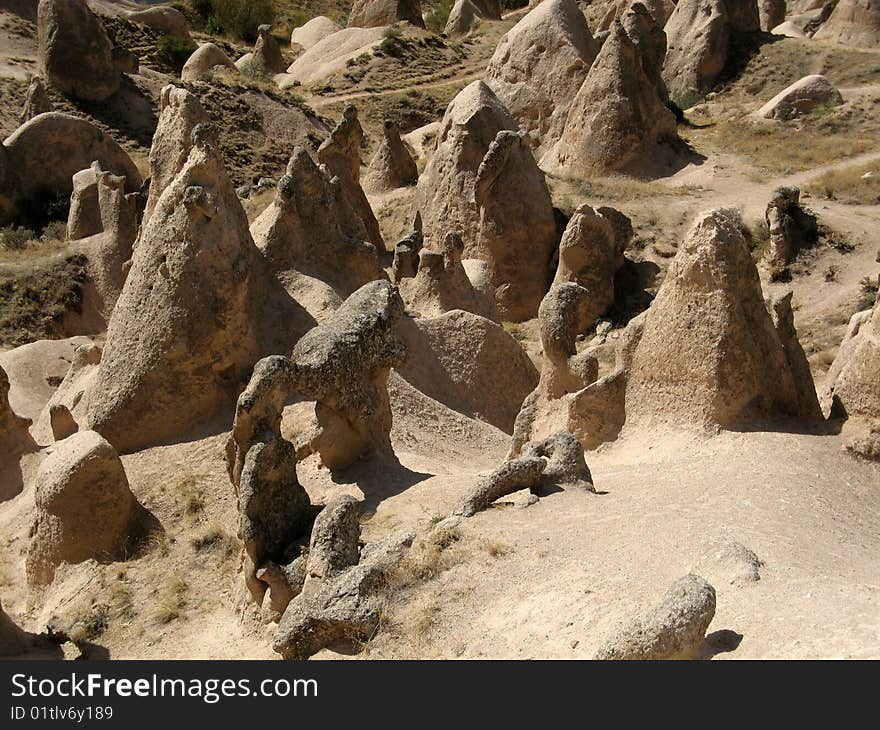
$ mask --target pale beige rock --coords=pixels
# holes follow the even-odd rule
[[[236,66],[216,44],[206,41],[195,50],[183,66],[181,73],[181,80],[188,82],[198,81],[215,67],[219,66],[225,68],[237,70]]]
[[[641,0],[648,9],[657,24],[662,28],[666,23],[674,10],[676,3],[671,0]],[[595,29],[598,32],[607,32],[610,28],[614,20],[620,20],[628,9],[633,0],[615,0],[610,6]]]
[[[296,28],[292,31],[290,43],[292,49],[297,49],[301,52],[309,49],[325,38],[342,29],[339,25],[330,19],[324,16],[318,16],[311,19],[303,25]]]
[[[794,324],[794,316],[791,302],[794,294],[790,291],[768,300],[767,304],[776,332],[785,354],[786,360],[794,382],[797,401],[797,417],[805,421],[821,421],[823,417],[809,363],[805,352],[799,341],[797,331]]]
[[[486,70],[485,81],[505,105],[522,129],[537,141],[542,152],[552,146],[562,134],[571,105],[599,50],[599,45],[593,38],[584,16],[574,0],[545,0],[515,25],[501,40]]]
[[[668,91],[661,75],[665,59],[667,47],[667,42],[662,23],[658,22],[646,4],[633,1],[621,17],[621,23],[628,36],[639,52],[645,74],[654,85],[661,100],[665,104],[668,100]]]
[[[632,236],[632,228],[628,218],[608,208],[596,210],[587,204],[579,206],[568,223],[559,246],[559,261],[553,286],[568,282],[576,282],[589,292],[589,300],[584,318],[585,329],[591,327],[610,307],[614,300],[614,276],[624,263],[624,251]],[[622,219],[619,233],[615,225],[615,216]]]
[[[880,3],[876,0],[839,0],[836,6],[828,19],[816,32],[813,37],[817,39],[835,41],[841,43],[868,48],[875,48],[880,41]]]
[[[501,6],[499,0],[471,0],[479,13],[482,17],[488,20],[500,20],[502,16],[501,13]]]
[[[697,424],[708,428],[752,425],[776,418],[803,418],[800,392],[787,355],[763,301],[759,277],[744,236],[739,215],[730,209],[701,213],[682,244],[646,317],[643,333],[634,353],[626,397],[627,422]]]
[[[383,40],[385,28],[345,28],[327,36],[310,47],[295,60],[287,69],[287,73],[276,77],[281,88],[289,88],[296,83],[305,85],[317,83],[334,74],[345,71],[347,62],[365,53],[372,53],[373,49]]]
[[[141,175],[128,154],[109,136],[85,119],[58,112],[50,112],[38,115],[20,127],[3,142],[4,152],[0,157],[5,157],[8,167],[9,185],[15,189],[13,199],[34,202],[47,194],[67,198],[72,194],[74,174],[89,167],[98,160],[103,170],[126,176],[127,192],[136,192],[142,185]],[[0,178],[4,163],[0,158]],[[0,193],[0,203],[4,194]]]
[[[41,466],[36,481],[36,515],[26,562],[27,579],[30,586],[41,586],[53,582],[56,567],[61,563],[78,563],[91,559],[103,562],[123,559],[145,532],[145,512],[131,492],[123,465],[113,447],[95,431],[83,431],[58,442]]]
[[[376,218],[360,184],[360,169],[361,165],[360,148],[364,138],[364,131],[358,119],[357,109],[352,105],[347,105],[343,112],[343,117],[333,130],[330,135],[318,148],[318,158],[321,164],[326,166],[332,175],[338,177],[344,194],[350,206],[361,220],[366,231],[366,239],[380,250],[385,251],[385,244]]]
[[[418,27],[425,27],[422,13],[420,0],[355,0],[348,19],[348,27],[382,27],[391,25],[400,21],[406,21]]]
[[[470,0],[456,0],[450,11],[444,31],[447,36],[453,37],[466,35],[479,26],[483,18],[477,6]]]
[[[62,381],[43,407],[37,418],[33,430],[35,438],[41,443],[51,443],[55,437],[52,421],[52,410],[61,407],[66,409],[77,425],[77,430],[83,430],[87,422],[88,400],[86,394],[90,384],[97,374],[101,360],[102,352],[101,348],[94,344],[81,344],[76,347],[71,361]]]
[[[655,174],[659,163],[674,154],[672,146],[678,139],[675,116],[664,104],[658,93],[656,84],[644,72],[640,53],[620,23],[616,21],[574,100],[560,140],[542,160],[542,167],[563,175],[604,174],[623,173],[639,177],[649,177]]]
[[[386,119],[383,130],[383,138],[367,169],[363,183],[363,188],[367,193],[376,194],[386,192],[399,188],[415,185],[418,179],[417,164],[401,139],[399,129],[393,121]]]
[[[257,359],[269,352],[283,351],[308,325],[310,318],[289,298],[272,275],[249,234],[247,217],[224,170],[213,127],[203,124],[193,130],[194,145],[182,169],[161,195],[138,241],[126,283],[111,317],[101,367],[89,390],[89,425],[125,453],[157,442],[179,438],[217,417],[229,418],[243,378]]]
[[[827,386],[823,394],[823,407],[834,416],[844,415],[853,416],[880,417],[880,298],[873,308],[853,315],[836,357],[826,379]]]
[[[828,107],[839,106],[844,100],[840,93],[824,75],[814,74],[805,77],[792,84],[780,92],[758,110],[758,114],[762,117],[770,119],[788,120],[808,114],[819,106]]]
[[[124,17],[129,21],[147,26],[169,36],[186,39],[190,37],[190,28],[185,16],[175,8],[166,6],[152,7],[142,10],[124,12]]]
[[[8,397],[10,386],[8,377],[4,369],[0,367],[0,435],[2,435],[2,445],[0,445],[0,466],[5,467],[8,461],[17,460],[18,456],[30,447],[31,441],[28,429],[31,424],[31,420],[17,415],[10,406]]]
[[[286,281],[292,271],[296,271],[326,282],[344,299],[361,286],[373,280],[386,278],[373,245],[362,240],[366,233],[361,222],[349,205],[338,179],[328,177],[326,172],[318,167],[304,148],[296,148],[288,164],[286,174],[281,178],[273,201],[251,226],[251,233],[256,244],[282,281]]]
[[[101,172],[100,162],[94,161],[90,167],[73,174],[72,183],[73,188],[70,200],[70,207],[67,226],[67,239],[73,241],[102,232],[101,214],[98,202],[98,177]]]
[[[519,343],[499,325],[483,317],[461,310],[453,310],[442,315],[405,321],[402,330],[408,353],[407,365],[398,369],[399,374],[420,391],[452,409],[487,422],[508,433],[512,432],[515,419],[523,400],[536,386],[538,379],[536,369]]]
[[[100,20],[93,14],[85,0],[40,0],[37,21],[38,66],[39,74],[55,87],[64,93],[87,101],[103,101],[118,91],[120,83],[120,76],[114,63],[113,46]]]

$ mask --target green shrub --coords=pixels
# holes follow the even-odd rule
[[[448,21],[452,8],[454,4],[454,0],[440,0],[425,18],[425,21],[427,29],[437,33],[443,32]]]
[[[256,41],[258,37],[257,29],[261,25],[273,23],[275,18],[274,6],[271,0],[195,0],[194,7],[206,20],[206,31],[210,34],[225,34],[251,43]]]
[[[197,44],[190,38],[180,38],[168,36],[161,36],[156,43],[156,48],[159,55],[162,60],[179,73],[188,59],[197,48]]]
[[[243,75],[256,80],[265,81],[270,79],[271,75],[266,69],[265,64],[261,58],[254,57],[242,65],[240,71]]]
[[[5,249],[10,250],[23,250],[29,242],[37,239],[37,234],[32,230],[25,227],[19,227],[12,226],[0,229],[0,246]]]
[[[529,0],[501,0],[500,4],[502,10],[514,10],[519,9],[525,7],[529,4]]]

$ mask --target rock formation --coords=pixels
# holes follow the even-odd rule
[[[184,89],[167,84],[160,92],[159,107],[159,117],[156,130],[153,136],[149,157],[150,169],[150,181],[148,197],[141,224],[145,228],[150,217],[163,192],[182,169],[193,146],[192,132],[198,124],[207,123],[209,119],[196,96]]]
[[[760,569],[764,564],[751,549],[728,537],[725,537],[714,541],[707,546],[690,571],[691,574],[700,575],[717,584],[723,583],[733,585],[742,585],[756,582],[760,580]]]
[[[672,99],[682,108],[690,107],[711,91],[728,61],[734,35],[752,33],[760,31],[760,19],[756,0],[679,0],[665,27],[667,39],[667,54],[662,74]]]
[[[408,351],[407,365],[398,369],[399,374],[419,390],[452,409],[487,422],[506,432],[511,432],[522,401],[536,387],[538,376],[534,366],[520,344],[499,325],[483,317],[459,309],[437,316],[420,318],[403,322],[402,332]]]
[[[813,37],[817,39],[829,40],[867,48],[874,48],[880,41],[880,3],[875,0],[840,0],[837,4],[827,21],[820,26]]]
[[[181,73],[181,80],[187,82],[199,81],[206,74],[217,66],[238,71],[236,66],[216,43],[205,42],[195,50],[183,66]]]
[[[308,495],[298,481],[296,471],[296,449],[280,435],[282,411],[293,386],[293,365],[287,357],[273,356],[261,360],[256,364],[250,382],[238,399],[232,432],[227,442],[227,462],[230,478],[237,493],[239,518],[238,534],[245,547],[245,582],[255,603],[261,606],[270,584],[258,578],[258,573],[270,563],[282,567],[298,557],[294,554],[297,542],[307,534],[314,515]],[[290,587],[289,594],[295,594],[295,587]]]
[[[27,652],[33,643],[32,637],[18,626],[14,622],[5,612],[0,603],[0,658],[7,658],[17,656]]]
[[[465,246],[465,256],[484,260],[495,291],[494,295],[500,316],[505,320],[517,322],[533,318],[550,279],[550,261],[557,242],[556,225],[549,193],[543,174],[537,166],[523,133],[510,130],[500,130],[492,142],[478,168],[474,184],[473,199],[480,212],[479,234],[474,245]]]
[[[61,404],[54,404],[49,409],[50,423],[54,440],[59,441],[64,439],[77,432],[79,428],[77,423],[70,412],[67,407]]]
[[[880,298],[873,308],[856,314],[851,318],[837,355],[828,373],[826,381],[828,385],[823,395],[823,407],[833,416],[860,416],[876,418],[880,417],[880,344]]]
[[[456,0],[450,11],[444,31],[448,37],[462,36],[468,34],[480,24],[483,18],[475,4],[470,0]]]
[[[779,25],[785,22],[786,14],[786,0],[761,0],[759,9],[761,30],[769,33]]]
[[[553,286],[568,282],[576,282],[586,289],[589,294],[584,327],[589,328],[610,308],[614,300],[614,276],[624,263],[624,252],[632,237],[632,225],[626,216],[609,208],[595,209],[585,204],[578,207],[567,225],[559,247],[559,261]]]
[[[224,170],[213,127],[201,124],[192,129],[193,146],[182,169],[161,194],[140,234],[127,280],[111,317],[101,367],[90,389],[89,423],[123,453],[171,438],[177,438],[223,414],[228,418],[243,379],[261,355],[284,350],[308,322],[300,308],[281,290],[249,235],[246,215]]]
[[[5,467],[9,461],[16,460],[25,451],[29,450],[33,443],[30,437],[28,429],[31,424],[31,419],[21,417],[16,414],[9,403],[8,395],[10,388],[9,378],[4,370],[0,367],[0,435],[2,435],[2,445],[0,445],[0,468]]]
[[[420,0],[355,0],[348,19],[348,27],[379,27],[392,25],[400,21],[406,21],[417,27],[425,28]]]
[[[131,492],[123,465],[113,447],[97,433],[83,430],[57,443],[40,468],[36,481],[36,515],[26,562],[28,584],[39,587],[53,581],[56,567],[62,562],[77,563],[92,559],[102,561],[121,559],[131,552],[146,530],[146,513]]]
[[[636,1],[631,4],[621,18],[621,23],[627,35],[633,43],[641,56],[643,70],[648,79],[653,83],[660,98],[664,103],[668,102],[668,91],[661,75],[665,59],[667,47],[666,35],[663,29],[663,25],[657,21],[647,6],[641,2]]]
[[[470,517],[486,509],[496,500],[519,490],[537,488],[547,462],[538,456],[517,458],[506,461],[488,475],[478,480],[477,484],[459,500],[453,508],[451,515],[455,517]]]
[[[634,353],[626,397],[627,421],[694,423],[709,427],[731,428],[779,418],[802,417],[802,403],[806,386],[792,370],[787,353],[764,304],[759,277],[743,233],[741,220],[734,210],[716,210],[700,214],[680,248],[653,303],[646,315],[643,333]]]
[[[49,443],[57,438],[53,422],[59,417],[52,414],[63,408],[71,417],[77,425],[76,430],[83,430],[87,423],[88,399],[86,395],[90,384],[97,375],[102,355],[102,349],[94,344],[83,344],[76,347],[72,359],[63,379],[42,410],[34,427],[34,434],[39,443]]]
[[[98,177],[102,172],[99,161],[94,161],[90,167],[74,174],[72,178],[73,189],[70,200],[70,207],[67,226],[67,239],[73,241],[94,235],[102,231],[101,215],[98,200]]]
[[[38,208],[46,202],[47,196],[69,199],[73,188],[73,176],[98,161],[103,170],[126,176],[127,192],[137,192],[142,184],[140,173],[128,154],[109,136],[85,119],[58,112],[51,112],[38,115],[20,127],[4,141],[0,161],[0,178],[7,177],[6,183],[0,194],[0,224],[4,224],[3,211],[7,211],[7,219],[13,219],[17,211]],[[4,199],[9,201],[9,205],[4,205]]]
[[[501,20],[501,5],[499,0],[471,0],[480,15],[487,20]]]
[[[541,151],[546,151],[560,138],[573,100],[584,81],[599,50],[599,45],[593,38],[584,16],[574,0],[546,0],[522,18],[501,40],[486,70],[485,81],[509,110],[522,129],[539,143]]]
[[[326,166],[331,174],[339,178],[343,192],[350,205],[361,220],[366,230],[367,240],[381,250],[385,251],[385,245],[375,216],[360,184],[360,148],[365,134],[358,120],[357,109],[352,105],[347,105],[343,112],[343,118],[318,149],[318,158],[321,164]]]
[[[400,279],[401,294],[409,312],[417,313],[423,317],[435,317],[457,308],[496,321],[500,321],[493,300],[487,298],[473,287],[461,262],[464,245],[459,234],[449,233],[444,240],[441,252],[422,250],[418,258],[418,267],[413,277]]]
[[[592,476],[585,460],[583,448],[576,437],[571,433],[562,431],[553,434],[538,442],[529,442],[524,445],[522,451],[524,457],[536,457],[546,459],[546,465],[541,475],[540,484],[542,490],[548,490],[556,485],[565,488],[581,488],[595,493]]]
[[[770,234],[770,246],[768,254],[768,262],[773,269],[778,270],[790,263],[802,249],[812,247],[818,239],[817,217],[800,206],[800,190],[795,185],[776,189],[765,212],[765,220]]]
[[[307,50],[325,38],[342,29],[340,26],[325,16],[316,16],[304,24],[294,29],[291,34],[291,50],[298,50],[301,52]]]
[[[400,284],[404,279],[415,277],[420,263],[420,253],[423,243],[423,234],[421,228],[421,219],[418,213],[416,219],[417,227],[395,244],[392,265],[392,279],[395,284]]]
[[[759,109],[758,113],[761,117],[786,121],[809,113],[819,106],[828,107],[838,106],[844,102],[840,93],[824,75],[814,74],[805,77],[789,86],[774,97]]]
[[[32,76],[29,82],[24,105],[20,117],[20,124],[24,124],[37,115],[53,111],[53,105],[47,94],[43,80],[38,76]]]
[[[371,454],[396,461],[390,439],[392,417],[386,382],[392,367],[402,367],[406,360],[406,349],[397,332],[397,322],[403,312],[403,303],[396,288],[389,281],[379,280],[365,285],[352,294],[327,322],[309,331],[297,343],[292,352],[295,389],[307,398],[316,401],[315,414],[321,430],[309,447],[311,451],[319,453],[323,464],[331,469],[346,467],[360,457]]]
[[[384,124],[384,132],[383,139],[369,165],[364,180],[363,190],[372,194],[386,192],[399,188],[415,185],[418,179],[417,164],[401,139],[399,129],[393,121],[387,119]]]
[[[167,6],[145,8],[144,10],[130,11],[124,11],[124,17],[129,21],[147,26],[164,34],[172,37],[185,39],[190,38],[189,25],[184,15],[175,8]]]
[[[264,24],[258,27],[258,39],[254,47],[253,56],[254,61],[259,65],[268,73],[275,74],[285,72],[288,65],[284,60],[278,43],[271,33],[271,25]]]
[[[793,293],[790,291],[782,295],[771,299],[767,303],[778,338],[783,348],[787,364],[794,382],[797,400],[797,416],[800,420],[817,422],[823,419],[808,359],[799,341],[794,322],[794,317],[791,304]]]
[[[690,574],[675,582],[660,604],[645,616],[633,619],[616,633],[607,639],[598,651],[595,658],[606,660],[650,660],[693,659],[698,657],[707,629],[715,615],[716,597],[714,588],[701,577]]]
[[[280,179],[273,202],[251,225],[251,233],[257,246],[283,281],[287,272],[296,271],[326,282],[343,298],[370,281],[386,278],[373,245],[362,240],[366,233],[361,221],[351,208],[338,179],[328,177],[325,171],[319,168],[303,148],[296,148],[288,163],[286,174]]]
[[[658,94],[656,82],[649,78],[643,69],[641,50],[635,46],[620,23],[616,20],[586,78],[574,99],[561,138],[541,162],[543,166],[560,174],[604,174],[621,173],[643,177],[655,174],[656,166],[671,154],[670,145],[677,140],[676,119]]]
[[[401,560],[414,539],[413,533],[392,534],[380,541],[360,547],[360,526],[358,520],[359,506],[352,497],[344,495],[329,502],[315,520],[309,547],[305,578],[301,592],[290,601],[282,617],[272,643],[273,649],[285,659],[307,659],[322,649],[340,642],[356,643],[368,640],[377,628],[386,602],[384,594],[388,584],[387,575]]]
[[[596,31],[604,33],[608,31],[615,20],[621,20],[634,0],[615,0],[610,5],[596,27]],[[642,4],[647,8],[655,22],[662,28],[666,24],[674,9],[676,3],[671,0],[642,0]]]
[[[39,74],[55,87],[64,93],[87,101],[102,101],[113,95],[119,89],[120,77],[114,62],[113,46],[100,20],[93,14],[85,0],[40,0],[37,21]]]

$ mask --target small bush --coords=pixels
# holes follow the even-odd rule
[[[172,68],[179,72],[192,54],[197,48],[197,44],[190,38],[179,38],[168,36],[162,36],[157,40],[156,47],[159,57]]]
[[[12,226],[0,229],[0,246],[8,251],[24,250],[28,243],[37,239],[37,234],[29,228]]]
[[[433,9],[425,18],[425,22],[427,29],[437,33],[443,32],[448,21],[452,8],[454,4],[453,0],[442,0],[435,5]]]
[[[184,609],[187,604],[186,597],[189,587],[186,581],[178,576],[174,576],[164,585],[154,617],[158,623],[166,624],[178,619],[185,617]]]
[[[383,55],[397,58],[402,56],[406,47],[402,33],[398,28],[391,26],[385,31],[383,39],[377,47],[376,55]]]
[[[860,284],[860,291],[856,311],[862,311],[872,307],[877,299],[878,291],[880,288],[880,282],[877,277],[866,276],[861,279]]]
[[[245,76],[255,80],[264,81],[268,80],[272,77],[267,71],[265,64],[261,58],[254,57],[242,65],[240,72]]]
[[[274,6],[271,0],[198,0],[194,3],[194,7],[206,20],[206,31],[210,34],[225,34],[253,44],[258,38],[257,28],[261,25],[272,25],[275,18]]]

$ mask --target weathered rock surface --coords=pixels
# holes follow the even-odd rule
[[[86,396],[90,383],[96,377],[102,357],[101,347],[91,343],[78,345],[74,351],[70,364],[61,382],[37,417],[34,432],[35,438],[41,443],[50,443],[56,438],[52,415],[53,411],[63,407],[71,416],[77,425],[77,430],[83,430],[87,423],[88,400]]]
[[[182,169],[162,193],[141,233],[126,282],[110,320],[101,368],[90,389],[89,423],[120,451],[127,452],[160,441],[177,438],[218,416],[230,417],[242,381],[255,361],[267,353],[283,351],[311,319],[286,294],[272,275],[248,232],[247,217],[224,170],[213,127],[202,124],[192,129],[194,144]]]
[[[329,178],[325,171],[319,168],[303,148],[296,148],[288,163],[286,173],[280,180],[273,201],[251,226],[250,231],[257,246],[283,282],[294,270],[328,283],[343,299],[370,281],[386,278],[374,246],[362,240],[366,235],[363,224],[349,204],[338,178]]]
[[[880,298],[873,308],[853,315],[836,357],[830,369],[826,380],[827,386],[823,396],[823,408],[833,416],[845,415],[852,416],[880,417]]]
[[[311,19],[303,25],[294,29],[291,34],[291,49],[300,51],[301,52],[309,49],[327,37],[343,29],[339,25],[330,19],[324,16],[318,16]]]
[[[135,547],[136,541],[144,535],[146,525],[145,512],[131,492],[123,466],[116,452],[110,444],[94,431],[83,431],[57,443],[53,451],[41,465],[36,481],[36,516],[26,562],[28,584],[36,586],[52,583],[57,566],[62,562],[77,563],[87,560],[110,561],[120,559]]]
[[[586,463],[583,448],[575,436],[567,432],[558,432],[540,441],[526,443],[522,450],[523,457],[537,457],[547,459],[547,463],[541,475],[541,483],[544,488],[559,486],[570,488],[579,487],[595,493],[592,476]]]
[[[297,391],[316,402],[315,412],[321,432],[310,446],[311,451],[319,453],[323,464],[330,468],[343,468],[361,457],[371,454],[396,461],[390,439],[392,417],[386,382],[392,367],[402,367],[407,359],[405,347],[397,332],[397,323],[403,311],[403,303],[396,288],[390,282],[379,280],[365,285],[352,294],[327,322],[307,332],[293,348],[294,383]]]
[[[253,56],[254,61],[268,73],[276,74],[284,72],[288,65],[284,60],[279,44],[272,35],[270,25],[262,25],[258,27],[258,39],[254,47]]]
[[[785,22],[786,14],[786,0],[761,0],[759,8],[761,31],[771,32],[778,26]]]
[[[190,38],[189,25],[184,14],[172,7],[162,6],[160,7],[152,7],[142,10],[128,11],[123,14],[129,21],[150,27],[166,35],[178,38]]]
[[[358,119],[357,110],[353,105],[347,105],[343,112],[343,117],[328,137],[318,148],[318,159],[321,164],[326,166],[331,174],[339,178],[342,190],[349,204],[363,223],[367,240],[381,250],[385,250],[385,244],[377,221],[360,183],[360,148],[365,134]]]
[[[742,585],[755,582],[760,580],[760,569],[764,564],[751,549],[728,537],[724,537],[709,544],[690,570],[691,574],[705,576],[714,583],[722,584]]]
[[[663,29],[663,21],[656,20],[650,9],[644,3],[635,1],[631,3],[621,18],[621,23],[627,35],[636,47],[641,57],[643,70],[648,78],[654,85],[658,95],[664,103],[668,102],[668,91],[661,74],[665,59],[667,47],[666,35]]]
[[[540,151],[548,150],[562,135],[571,105],[599,50],[599,45],[593,38],[584,16],[574,0],[546,0],[526,15],[502,38],[486,70],[485,80],[517,121],[520,128],[536,140]]]
[[[10,386],[9,379],[4,369],[0,367],[0,435],[2,435],[2,444],[0,444],[0,468],[4,468],[10,461],[17,460],[21,453],[30,450],[33,445],[28,429],[31,424],[31,420],[17,415],[9,404],[9,394]]]
[[[813,37],[817,39],[836,41],[842,43],[869,48],[875,47],[880,41],[880,3],[875,0],[840,0],[837,4],[827,21],[823,23]]]
[[[382,540],[360,548],[359,507],[352,497],[345,495],[330,501],[315,520],[310,543],[305,580],[301,592],[292,599],[284,612],[273,640],[273,649],[286,659],[306,659],[321,650],[341,642],[348,644],[365,641],[376,632],[386,602],[384,594],[388,584],[388,574],[401,560],[415,537],[412,533],[392,534]]]
[[[113,46],[100,20],[93,14],[85,0],[40,0],[37,22],[38,62],[39,74],[55,87],[64,93],[86,101],[103,101],[118,91],[120,83],[120,77],[114,62]]]
[[[535,387],[539,378],[535,368],[519,343],[500,326],[482,317],[460,310],[455,310],[439,316],[408,321],[402,329],[408,352],[407,365],[397,370],[408,382],[427,395],[452,409],[487,422],[506,432],[511,432],[522,401]]]
[[[776,189],[765,212],[765,221],[768,227],[770,238],[770,247],[768,253],[768,263],[775,269],[781,269],[791,262],[801,250],[812,246],[818,241],[818,228],[816,216],[800,206],[800,190],[795,185]]]
[[[420,0],[355,0],[348,19],[348,27],[379,27],[392,25],[400,21],[406,21],[418,27],[425,28]]]
[[[479,480],[472,490],[465,494],[453,508],[451,516],[470,517],[487,508],[497,499],[522,489],[536,489],[540,483],[542,474],[548,463],[543,459],[535,456],[517,458],[506,461],[494,471]]]
[[[690,574],[675,582],[661,604],[644,616],[636,619],[608,639],[597,652],[596,659],[615,660],[660,660],[697,658],[707,630],[715,614],[716,597],[714,588],[701,577]]]
[[[542,166],[561,174],[604,174],[621,173],[648,178],[654,174],[659,161],[674,155],[672,146],[677,139],[675,116],[665,105],[658,93],[656,81],[648,77],[643,68],[641,50],[636,47],[620,23],[616,20],[584,82],[573,101],[562,135],[554,147],[542,158]]]
[[[99,162],[95,161],[90,167],[74,174],[72,180],[73,190],[71,195],[67,229],[67,239],[73,241],[94,235],[102,231],[101,215],[98,203],[98,176],[102,171]]]
[[[187,82],[199,81],[202,77],[216,67],[220,67],[237,70],[237,68],[231,59],[216,44],[209,42],[205,42],[197,48],[183,66],[181,73],[181,80]]]
[[[643,334],[635,350],[626,399],[627,420],[643,419],[647,422],[692,422],[708,427],[734,427],[777,418],[795,418],[801,416],[804,383],[800,388],[781,341],[763,301],[760,280],[745,239],[739,214],[731,210],[716,210],[700,214],[680,248],[653,303],[646,315]]]
[[[576,282],[590,292],[584,326],[589,329],[611,306],[615,297],[614,276],[624,263],[624,252],[632,237],[632,225],[626,216],[609,208],[595,209],[585,204],[578,207],[567,225],[559,246],[559,261],[553,286],[568,282]]]
[[[808,114],[819,106],[828,107],[838,106],[844,102],[840,93],[824,75],[814,74],[802,78],[779,93],[758,110],[758,114],[764,118],[781,120],[785,121]]]
[[[778,338],[783,348],[788,366],[794,382],[797,401],[797,417],[806,421],[821,421],[823,417],[809,363],[805,352],[799,341],[797,331],[794,324],[794,316],[791,304],[793,293],[790,291],[782,295],[771,299],[767,303]]]
[[[483,18],[477,6],[470,0],[456,0],[450,11],[444,31],[446,35],[452,37],[466,35],[479,26]]]
[[[393,121],[385,120],[383,138],[367,169],[363,187],[365,191],[372,194],[386,192],[399,188],[415,185],[418,179],[417,164],[401,139],[399,129]]]
[[[26,94],[25,102],[20,117],[20,124],[23,124],[38,115],[53,111],[53,105],[47,94],[43,80],[38,76],[33,76],[30,80]]]

